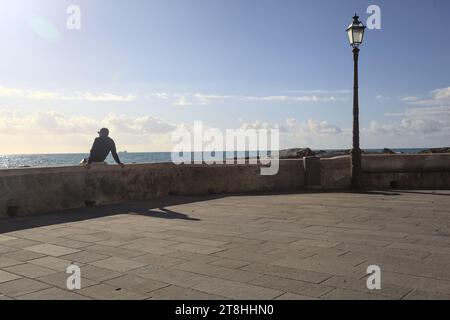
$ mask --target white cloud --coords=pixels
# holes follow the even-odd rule
[[[319,122],[311,120],[308,120],[308,126],[311,131],[318,134],[338,134],[342,133],[342,130],[338,127],[334,125],[329,124],[327,121],[323,121]]]
[[[148,116],[140,117],[130,117],[122,115],[116,115],[110,114],[101,122],[103,127],[107,127],[114,131],[118,133],[124,133],[140,135],[141,134],[147,135],[148,134],[166,134],[172,132],[176,127],[175,125],[168,123],[157,117]]]
[[[29,115],[25,115],[20,113],[7,111],[8,110],[0,110],[0,133],[5,134],[48,134],[91,134],[97,130],[98,126],[95,120],[87,117],[78,117],[70,116],[68,117],[53,111],[42,111]]]
[[[285,92],[289,93],[308,94],[348,94],[352,92],[353,91],[345,89],[337,90],[329,90],[317,89],[315,90],[288,90]]]
[[[247,101],[273,102],[313,102],[326,101],[326,98],[319,97],[314,95],[310,96],[293,96],[279,95],[276,95],[272,96],[249,96],[241,97],[240,100]]]
[[[245,122],[241,123],[241,129],[247,130],[250,129],[256,129],[254,130],[263,129],[267,129],[265,130],[274,129],[279,129],[282,131],[285,129],[281,127],[277,124],[270,124],[266,122],[261,122],[257,120],[253,122]]]
[[[415,96],[406,96],[408,97],[403,97],[402,96],[401,101],[404,101],[409,102],[418,100],[419,98]]]
[[[449,116],[450,114],[450,106],[432,106],[434,107],[413,108],[407,110],[402,114],[409,116],[436,116],[439,118],[443,116]]]
[[[136,96],[134,95],[129,94],[124,96],[112,94],[110,93],[105,93],[97,94],[97,95],[87,92],[77,92],[77,96],[73,97],[69,97],[70,99],[75,100],[83,100],[97,102],[129,102],[135,100]]]
[[[296,103],[307,102],[323,102],[342,101],[346,99],[342,98],[338,98],[334,96],[330,96],[308,95],[299,96],[279,95],[274,95],[270,96],[243,96],[238,98],[239,100],[246,101],[272,102]]]
[[[235,99],[236,97],[237,96],[225,95],[205,94],[199,93],[197,93],[193,95],[200,103],[201,104],[205,105],[210,103],[213,101],[221,101],[229,99]]]
[[[25,150],[33,150],[33,152],[65,152],[69,150],[73,152],[88,150],[99,128],[108,127],[113,137],[122,149],[146,151],[152,151],[171,150],[172,143],[170,137],[172,132],[178,128],[191,128],[192,124],[188,123],[171,123],[154,116],[146,116],[134,117],[122,115],[110,114],[102,119],[64,115],[54,111],[42,111],[31,114],[27,114],[5,110],[0,110],[0,135],[4,141],[17,141],[14,143],[7,143],[2,146],[2,152],[9,153],[16,149],[20,154],[20,146]],[[284,146],[312,146],[316,145],[331,147],[345,131],[336,126],[324,121],[309,120],[304,122],[300,122],[294,119],[286,119],[285,123],[280,124],[261,121],[245,122],[240,122],[238,128],[245,129],[279,129]],[[28,145],[27,137],[40,141],[40,145]],[[204,123],[203,128],[213,128]],[[71,145],[66,145],[69,140]]]
[[[65,152],[88,152],[93,140],[97,135],[97,131],[102,127],[108,127],[120,150],[147,151],[170,151],[171,144],[170,134],[177,126],[159,118],[150,116],[132,117],[111,114],[102,119],[64,115],[54,111],[41,111],[30,114],[5,110],[0,110],[0,139],[2,143],[0,147],[0,154],[46,153]]]
[[[99,121],[88,117],[66,116],[54,111],[42,111],[31,114],[25,114],[4,110],[0,110],[0,134],[41,134],[45,135],[66,134],[89,135],[95,135],[100,127],[108,127],[113,132],[117,134],[130,134],[139,135],[166,134],[171,132],[177,127],[157,117],[148,116],[138,117],[129,117],[122,115],[117,115],[111,114]]]
[[[403,116],[404,114],[404,112],[386,112],[388,113],[384,113],[384,116],[390,117],[397,116]]]
[[[100,127],[108,127],[122,150],[143,151],[170,151],[172,144],[169,134],[178,127],[190,127],[193,124],[171,123],[160,118],[148,115],[135,117],[123,115],[110,114],[102,119],[66,115],[53,111],[42,111],[31,114],[27,114],[0,109],[0,136],[3,143],[1,152],[10,153],[15,150],[20,153],[20,149],[35,152],[59,152],[87,150]],[[412,106],[402,112],[387,113],[382,121],[373,121],[367,126],[361,126],[361,145],[366,148],[371,147],[415,147],[448,145],[450,134],[450,103],[445,104],[447,97],[445,90],[435,91],[436,99],[443,102],[439,105],[423,106]],[[351,128],[341,127],[326,120],[286,118],[283,122],[275,123],[268,121],[239,121],[238,127],[245,129],[280,129],[281,147],[339,148],[351,148]],[[235,96],[206,95],[208,96],[177,96],[182,105],[189,105],[192,99],[205,99],[211,101],[234,98]],[[7,94],[15,94],[15,89],[9,88]],[[169,93],[169,99],[174,98]],[[209,128],[205,122],[204,127]]]
[[[422,98],[415,96],[402,97],[401,100],[414,107],[410,107],[402,112],[384,113],[387,118],[387,123],[373,122],[370,127],[366,129],[366,133],[374,135],[377,134],[386,134],[392,136],[396,136],[400,139],[407,140],[418,140],[429,139],[422,143],[448,145],[448,140],[450,137],[450,87],[437,89],[430,92],[428,97]],[[391,117],[396,117],[400,119],[392,121]]]
[[[156,93],[152,93],[151,95],[156,97],[160,99],[166,100],[169,99],[169,94],[168,94],[165,92],[154,92]]]
[[[433,98],[437,100],[446,100],[450,102],[450,87],[446,87],[446,88],[437,89],[433,91],[432,92]]]
[[[344,132],[340,127],[331,124],[326,121],[319,121],[311,119],[305,122],[299,122],[293,118],[288,118],[285,121],[289,132],[290,131],[300,131],[304,134],[321,135],[336,135],[341,134]]]
[[[410,108],[400,113],[387,113],[386,116],[391,117],[401,117],[398,121],[382,124],[378,122],[373,122],[367,132],[374,134],[381,133],[387,133],[391,135],[414,136],[418,137],[424,135],[430,136],[435,135],[447,135],[447,140],[450,136],[450,105],[446,106],[438,106]]]
[[[397,124],[391,129],[393,133],[407,135],[423,135],[431,137],[434,136],[450,138],[450,87],[446,87],[431,91],[428,98],[422,99],[415,96],[402,98],[402,100],[415,107],[407,109],[403,112],[399,113],[388,113],[387,116],[400,116],[401,118]]]
[[[426,106],[450,105],[450,87],[436,89],[430,92],[428,98],[421,98],[414,96],[401,98],[401,100],[406,102],[411,105]]]
[[[188,100],[189,99],[185,96],[181,95],[177,95],[176,97],[176,101],[174,103],[175,106],[189,106],[193,104]]]
[[[282,148],[301,147],[308,147],[317,149],[322,148],[328,149],[347,148],[351,142],[351,138],[349,134],[349,130],[330,123],[324,120],[321,121],[313,119],[303,120],[298,120],[294,118],[286,118],[283,126],[285,130],[281,135],[281,142]]]
[[[50,100],[73,101],[80,101],[103,102],[129,102],[135,100],[136,96],[131,94],[125,95],[118,95],[110,93],[105,93],[95,94],[88,92],[76,92],[72,95],[65,95],[57,92],[34,90],[26,90],[14,88],[11,88],[0,86],[0,97],[19,98],[25,99],[40,100]]]
[[[332,95],[325,96],[317,94],[309,95],[270,95],[265,96],[235,95],[220,95],[216,94],[194,93],[195,94],[187,93],[176,93],[172,94],[162,93],[153,93],[150,95],[163,100],[172,100],[174,106],[207,105],[216,102],[222,102],[228,100],[251,102],[289,103],[311,103],[324,102],[345,101],[345,98]]]

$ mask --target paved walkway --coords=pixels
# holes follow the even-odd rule
[[[0,221],[0,299],[252,299],[413,299],[450,298],[450,191],[415,191],[413,192],[325,193],[231,196],[211,198],[175,197],[166,200],[132,203],[126,205],[84,209],[49,215]],[[81,267],[81,290],[72,291],[66,290],[66,267],[73,262]],[[370,291],[366,287],[366,270],[369,265],[378,265],[381,269],[381,290]]]

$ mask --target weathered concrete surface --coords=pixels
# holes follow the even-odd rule
[[[351,164],[349,156],[340,156],[338,157],[325,159],[321,159],[321,181],[323,189],[348,189],[350,186],[350,170]]]
[[[450,167],[450,154],[396,154],[394,155],[365,155],[362,165],[363,171],[369,173],[380,173],[393,172],[395,173],[425,171],[434,172],[449,171]]]
[[[282,160],[279,164],[278,174],[270,176],[264,176],[260,174],[261,165],[176,165],[172,163],[152,164],[138,164],[128,165],[123,169],[117,166],[97,166],[90,169],[79,166],[73,167],[39,168],[0,170],[0,218],[30,214],[51,212],[63,209],[78,208],[95,205],[99,205],[165,197],[169,195],[204,195],[221,193],[263,191],[281,191],[298,190],[304,187],[304,172],[302,160]]]
[[[419,155],[393,155],[385,156],[375,155],[365,156],[363,163],[363,185],[367,188],[407,188],[411,189],[426,188],[450,188],[450,154],[421,154]]]
[[[393,155],[362,155],[363,187],[367,189],[381,189],[398,188],[411,189],[426,188],[445,189],[450,188],[450,154],[434,154],[402,155],[397,154]],[[350,166],[351,164],[349,156],[340,156],[335,158],[321,159],[321,173],[322,189],[348,189],[350,186]]]
[[[99,208],[88,208],[49,215],[17,218],[0,221],[0,299],[300,299],[450,299],[450,191],[400,191],[398,192],[342,193],[268,194],[238,196],[180,197]],[[66,268],[72,261],[81,267],[81,290],[71,291],[66,290]],[[377,264],[381,269],[381,290],[370,291],[366,287],[366,267]]]
[[[321,165],[321,161],[320,158],[316,157],[305,157],[303,160],[305,176],[305,184],[306,188],[311,189],[318,189],[322,189]]]
[[[418,172],[410,172],[388,173],[365,173],[363,176],[363,183],[365,187],[369,189],[376,188],[384,189],[395,188],[393,189],[400,188],[417,189],[426,188],[435,188],[439,189],[442,188],[446,189],[450,188],[450,171],[440,171],[436,172],[430,171],[422,171]]]
[[[171,163],[128,165],[124,170],[117,166],[99,166],[88,170],[84,167],[70,167],[0,170],[0,218],[51,212],[58,210],[116,203],[123,203],[127,201],[161,198],[170,195],[197,195],[224,194],[236,192],[273,191],[286,191],[312,189],[328,189],[341,190],[350,188],[350,156],[343,156],[326,159],[312,158],[285,160],[280,160],[278,174],[270,176],[261,176],[261,165],[176,165]],[[431,188],[450,189],[450,154],[433,154],[431,155],[364,155],[362,159],[363,169],[363,186],[368,189],[378,189],[401,188],[406,189]]]

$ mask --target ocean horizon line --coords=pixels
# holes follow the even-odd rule
[[[72,166],[80,165],[84,158],[89,157],[89,152],[83,153],[50,153],[28,154],[22,154],[0,155],[0,168],[5,169],[36,167],[49,167]],[[121,161],[126,164],[161,163],[172,162],[172,156],[173,152],[169,151],[157,152],[128,152],[121,151],[119,155]],[[216,151],[220,158],[224,159],[239,158],[255,158],[267,151],[256,150],[251,151]],[[384,149],[388,149],[395,153],[402,154],[414,154],[434,148],[362,148],[363,151],[375,153],[382,153]],[[326,157],[345,154],[350,149],[341,148],[343,149],[310,149],[313,153],[318,154],[322,157]],[[217,156],[211,155],[211,151],[204,151],[200,152],[186,151],[192,155],[201,154],[204,160],[211,160]],[[114,160],[110,154],[106,159],[106,163],[113,164]],[[281,150],[304,149],[308,148],[289,148]]]
[[[74,155],[89,154],[89,152],[44,152],[42,153],[0,153],[0,157],[5,156],[31,156],[54,155]],[[361,150],[374,151],[386,149],[397,150],[423,150],[441,148],[446,148],[446,146],[434,146],[432,147],[388,147],[370,148],[366,148],[362,147]],[[336,148],[320,148],[298,147],[292,147],[290,148],[284,148],[279,150],[300,149],[305,149],[309,148],[313,151],[340,151],[352,149],[350,147]],[[174,153],[174,151],[135,151],[121,150],[116,153],[123,154],[133,154],[156,153]],[[235,152],[255,152],[259,151],[262,152],[265,150],[239,150],[227,151],[224,150],[220,151],[214,151],[219,153],[228,152],[228,153]],[[185,151],[188,152],[202,152],[200,151]],[[212,152],[207,150],[202,151],[205,152]]]

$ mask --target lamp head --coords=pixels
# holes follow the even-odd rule
[[[353,48],[357,48],[358,46],[362,44],[366,27],[359,19],[359,17],[356,13],[354,17],[353,16],[353,21],[346,30],[347,32],[350,44]]]

